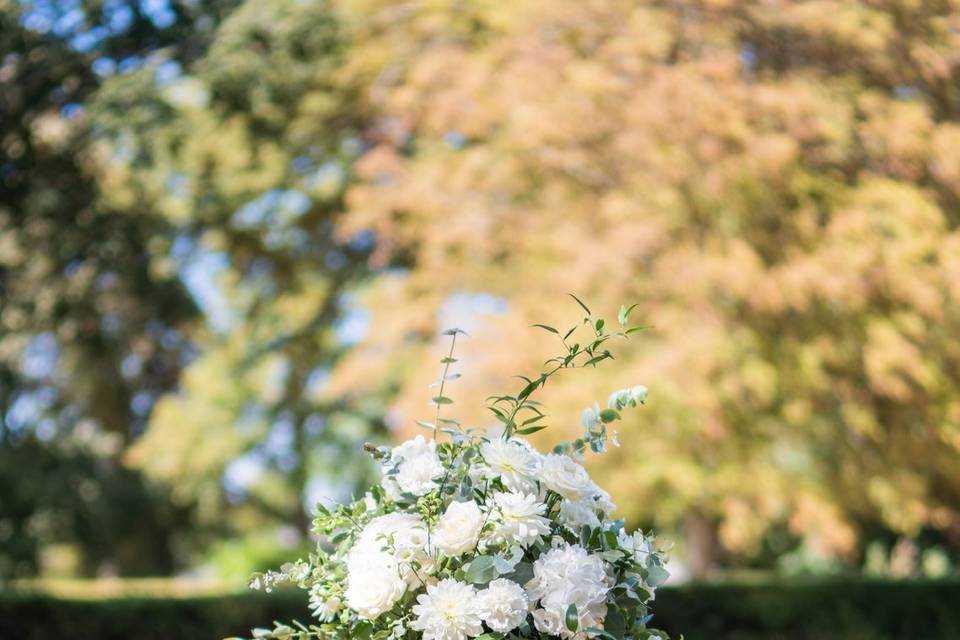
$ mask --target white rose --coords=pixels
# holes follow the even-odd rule
[[[436,452],[436,443],[432,441],[428,443],[421,434],[412,440],[407,441],[393,449],[391,455],[391,460],[396,466],[398,471],[393,477],[400,491],[418,496],[427,494],[438,486],[435,480],[443,475],[444,469]]]
[[[433,533],[433,543],[438,550],[449,556],[457,556],[474,549],[478,543],[480,532],[484,522],[484,517],[476,503],[472,501],[466,502],[451,502],[440,519]]]
[[[550,454],[544,457],[541,469],[541,480],[549,489],[572,501],[579,501],[585,498],[593,496],[597,489],[584,468],[579,464],[567,456],[555,454]]]
[[[364,528],[348,555],[347,562],[349,571],[356,559],[363,561],[376,554],[385,554],[391,558],[394,573],[400,575],[410,587],[416,588],[423,584],[422,578],[431,574],[435,569],[435,563],[427,551],[428,533],[425,522],[417,515],[405,513],[392,513],[372,519]]]
[[[393,607],[406,591],[406,583],[399,573],[395,559],[390,554],[382,552],[352,554],[348,562],[347,588],[345,594],[347,605],[360,616],[372,620]]]

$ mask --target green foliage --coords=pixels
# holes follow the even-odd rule
[[[631,327],[611,333],[604,331],[605,321],[602,317],[594,320],[591,310],[574,294],[568,294],[585,313],[580,322],[572,326],[562,334],[556,328],[538,323],[532,325],[557,335],[564,348],[562,354],[546,360],[547,369],[532,379],[525,376],[519,376],[526,384],[516,395],[499,395],[488,398],[488,409],[503,426],[506,437],[513,435],[530,435],[546,427],[541,423],[547,416],[540,410],[540,403],[530,399],[536,391],[545,387],[548,380],[563,370],[592,367],[608,359],[613,359],[613,354],[604,346],[612,337],[628,338],[630,334],[643,328]],[[569,447],[560,444],[559,451],[573,450],[582,454],[586,444],[585,439],[578,439]],[[609,422],[620,417],[610,408],[599,414],[608,416],[604,422]],[[621,326],[626,324],[629,311],[626,306],[621,306],[620,314]],[[583,327],[587,328],[587,335],[581,344],[578,338]]]
[[[113,78],[103,86],[90,108],[99,146],[99,185],[107,201],[146,203],[173,228],[166,240],[174,268],[192,274],[216,294],[203,305],[207,323],[195,327],[199,352],[179,378],[178,393],[163,397],[152,411],[146,432],[129,451],[126,461],[159,484],[171,487],[174,501],[194,508],[192,552],[204,554],[207,540],[291,528],[304,541],[310,525],[306,494],[310,483],[323,477],[341,496],[367,483],[370,468],[358,454],[363,439],[381,436],[383,408],[377,397],[330,392],[324,380],[350,346],[338,330],[356,309],[350,294],[367,275],[371,240],[336,234],[344,188],[359,150],[356,138],[363,116],[351,93],[336,88],[336,71],[343,62],[343,33],[327,1],[244,2],[219,25],[207,50],[167,82],[159,80],[165,59],[160,55],[135,72]],[[256,470],[241,481],[223,485],[238,457]]]
[[[550,301],[571,290],[590,294],[589,307],[632,299],[654,329],[644,343],[617,356],[634,380],[657,380],[654,428],[628,418],[619,425],[633,446],[599,469],[631,520],[674,531],[696,573],[736,564],[773,565],[776,554],[803,543],[826,559],[857,565],[871,539],[931,536],[957,550],[955,529],[960,519],[960,355],[954,337],[960,333],[960,102],[956,3],[912,1],[744,1],[475,3],[444,1],[417,6],[397,19],[391,0],[359,0],[345,4],[346,22],[355,28],[350,68],[361,85],[378,87],[371,101],[400,131],[378,140],[349,194],[348,229],[372,228],[384,242],[378,252],[410,263],[408,276],[379,278],[377,291],[390,296],[390,308],[376,314],[368,355],[351,355],[367,367],[351,379],[374,388],[393,371],[411,372],[434,358],[419,311],[425,301],[443,300],[468,290],[503,297],[505,310],[485,331],[495,348],[474,354],[486,368],[479,381],[502,375],[506,357],[533,352],[518,326],[541,321]],[[577,382],[557,381],[544,391],[558,415],[572,415]],[[410,414],[419,393],[419,381],[409,381],[394,406]],[[770,541],[786,530],[788,541],[772,554]],[[555,340],[554,322],[546,322],[541,338]],[[410,335],[425,338],[419,353],[410,344]]]
[[[93,157],[96,143],[84,110],[104,80],[90,68],[95,59],[116,63],[163,49],[169,60],[185,62],[203,48],[211,27],[232,2],[173,2],[176,20],[162,25],[137,8],[138,2],[79,2],[72,6],[71,20],[51,29],[62,10],[57,4],[1,0],[0,5],[0,243],[0,532],[0,576],[33,574],[41,568],[41,552],[50,545],[69,545],[76,560],[71,570],[88,573],[107,565],[123,573],[164,572],[173,569],[176,531],[183,523],[184,511],[170,504],[164,491],[146,487],[143,478],[122,466],[123,449],[145,429],[149,408],[173,387],[191,348],[186,329],[199,312],[176,273],[158,268],[158,252],[171,231],[168,221],[151,209],[105,202],[99,189]],[[110,17],[126,12],[129,20],[123,28],[109,29]]]

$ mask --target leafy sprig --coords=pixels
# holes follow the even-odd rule
[[[558,336],[564,348],[564,352],[543,362],[547,368],[534,378],[519,376],[526,385],[515,395],[502,395],[488,397],[488,408],[503,426],[505,439],[515,435],[529,435],[547,427],[542,421],[547,417],[540,409],[540,403],[530,398],[533,394],[544,387],[549,379],[563,370],[591,367],[614,357],[605,345],[613,338],[628,339],[631,334],[648,328],[644,326],[628,327],[629,315],[638,305],[622,305],[618,314],[619,330],[612,332],[607,330],[607,324],[604,318],[595,318],[589,307],[574,294],[568,294],[584,312],[582,319],[567,330],[563,332],[552,326],[540,323],[531,325]],[[578,330],[587,326],[591,336],[585,342],[573,341]]]
[[[448,354],[440,360],[442,367],[440,378],[430,386],[439,386],[438,395],[431,397],[431,404],[437,408],[433,424],[417,420],[417,424],[432,431],[432,438],[436,440],[438,430],[456,435],[460,425],[456,420],[441,417],[441,407],[455,403],[452,399],[445,395],[445,387],[447,382],[461,377],[460,373],[450,373],[450,365],[459,361],[454,357],[457,336],[461,334],[467,336],[466,332],[458,328],[450,328],[440,334],[451,336],[451,342]],[[442,423],[452,425],[455,429],[446,428],[441,430],[440,426]]]

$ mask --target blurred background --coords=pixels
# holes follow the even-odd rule
[[[452,413],[468,425],[487,426],[483,397],[514,388],[513,374],[537,374],[556,338],[529,324],[567,325],[580,317],[570,291],[611,322],[622,302],[639,304],[632,318],[651,327],[614,351],[616,361],[590,372],[571,372],[544,391],[552,427],[537,436],[542,448],[579,433],[581,409],[618,388],[644,383],[652,390],[647,406],[619,423],[623,447],[587,466],[612,493],[630,527],[654,528],[674,545],[674,582],[836,579],[955,584],[960,554],[960,8],[951,0],[606,0],[513,2],[438,0],[0,0],[0,583],[15,592],[106,593],[234,593],[250,574],[308,552],[311,505],[361,493],[375,473],[359,446],[410,436],[425,415],[445,327],[465,328]]]

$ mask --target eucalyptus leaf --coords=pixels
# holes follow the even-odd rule
[[[568,607],[565,614],[565,625],[568,630],[575,633],[579,627],[579,619],[577,607],[575,603],[571,603]]]
[[[513,573],[503,576],[523,586],[534,577],[533,565],[528,562],[518,562],[514,567]]]
[[[479,556],[475,558],[466,566],[465,573],[466,580],[471,583],[477,585],[487,584],[492,580],[497,577],[498,573],[496,567],[496,559],[491,556]]]
[[[625,621],[624,617],[618,608],[610,606],[608,609],[604,622],[604,629],[617,640],[623,640],[625,633]]]
[[[663,584],[668,578],[670,574],[666,569],[658,565],[655,564],[648,567],[646,582],[649,586],[655,588]]]

